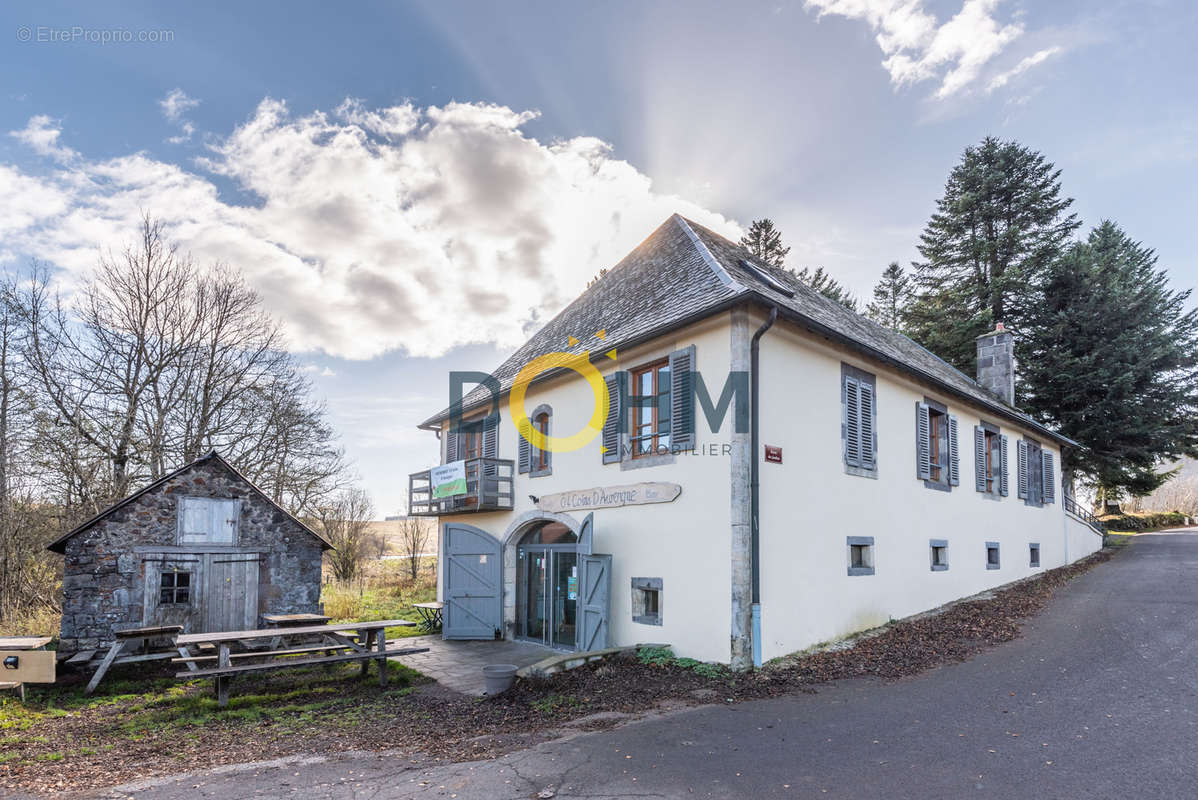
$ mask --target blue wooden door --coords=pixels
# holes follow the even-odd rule
[[[443,553],[443,639],[493,639],[502,637],[502,572],[501,543],[483,530],[460,523],[448,523],[444,526]]]
[[[579,554],[580,584],[581,590],[577,605],[578,651],[587,651],[603,649],[609,646],[609,636],[611,565],[611,555]]]

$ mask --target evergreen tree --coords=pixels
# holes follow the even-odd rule
[[[748,250],[758,259],[766,264],[777,267],[783,267],[787,255],[791,247],[783,247],[780,232],[769,218],[752,221],[748,233],[741,237],[739,244]]]
[[[1019,330],[1038,281],[1047,264],[1057,257],[1069,236],[1080,224],[1075,215],[1067,212],[1073,200],[1062,196],[1058,170],[1039,153],[1016,143],[987,137],[979,145],[967,148],[960,163],[952,170],[936,209],[921,236],[920,251],[923,261],[913,264],[917,296],[907,315],[908,333],[926,347],[968,374],[974,372],[975,338],[992,329],[997,321]]]
[[[1158,487],[1173,473],[1159,468],[1184,456],[1198,457],[1198,310],[1184,310],[1191,291],[1170,291],[1166,271],[1158,268],[1155,252],[1130,239],[1116,224],[1106,221],[1094,229],[1085,241],[1075,243],[1048,267],[1024,331],[1029,357],[1020,362],[1020,377],[1027,389],[1023,407],[1084,447],[1066,450],[1064,467],[1078,472],[1098,487],[1101,497],[1118,500],[1122,494],[1145,495]]]
[[[812,271],[805,267],[797,271],[790,269],[786,270],[819,293],[839,303],[852,311],[857,312],[857,299],[841,284],[827,273],[822,266]]]
[[[898,262],[891,262],[883,272],[881,278],[873,291],[873,300],[866,305],[866,315],[879,324],[896,331],[904,330],[907,311],[913,297],[912,279],[905,272]]]

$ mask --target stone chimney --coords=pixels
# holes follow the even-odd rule
[[[1006,329],[1000,321],[993,331],[976,338],[977,356],[977,382],[1009,405],[1014,405],[1014,389],[1015,369],[1012,333]]]

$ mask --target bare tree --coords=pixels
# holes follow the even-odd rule
[[[337,581],[348,582],[357,577],[369,550],[369,522],[375,512],[368,494],[363,489],[351,488],[341,492],[329,503],[317,509],[317,521],[325,537],[334,548],[328,555],[330,565]]]
[[[422,518],[409,516],[399,519],[399,541],[402,554],[408,561],[411,578],[415,580],[418,576],[421,559],[426,551],[431,535],[430,527]]]

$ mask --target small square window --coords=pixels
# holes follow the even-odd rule
[[[633,577],[632,582],[632,613],[633,621],[641,624],[662,626],[662,578],[653,578]]]
[[[857,537],[849,536],[846,541],[848,552],[848,576],[875,575],[874,548],[874,537]]]
[[[171,570],[160,573],[160,605],[167,605],[188,604],[190,599],[190,584],[191,572]]]
[[[999,543],[995,542],[986,542],[986,568],[989,570],[996,570],[1000,568],[1000,558]]]
[[[1030,567],[1040,567],[1041,563],[1040,558],[1040,545],[1037,543],[1031,543],[1029,547],[1030,553],[1030,559],[1029,561]]]
[[[946,571],[948,568],[948,559],[947,555],[948,545],[947,540],[930,540],[930,565],[932,571]]]

